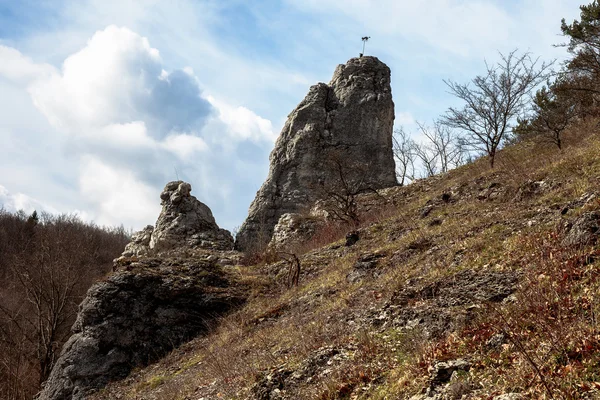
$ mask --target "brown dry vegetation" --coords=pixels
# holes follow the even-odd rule
[[[107,229],[84,223],[78,217],[69,215],[54,216],[46,214],[28,216],[21,212],[14,214],[0,209],[0,275],[2,282],[0,293],[0,399],[19,400],[31,399],[38,392],[40,385],[47,377],[63,345],[70,335],[70,329],[75,319],[77,308],[91,284],[111,270],[112,260],[122,252],[128,238],[123,229]]]
[[[282,398],[309,399],[407,399],[429,386],[428,369],[435,361],[468,358],[473,365],[451,387],[454,398],[490,399],[499,394],[516,391],[527,398],[568,399],[600,397],[600,279],[600,251],[598,245],[564,246],[565,224],[584,212],[600,210],[600,202],[573,203],[586,194],[600,192],[600,139],[596,121],[587,120],[565,133],[563,150],[539,142],[523,142],[500,151],[493,171],[483,159],[436,177],[383,191],[382,206],[362,219],[359,242],[349,248],[340,240],[303,254],[299,287],[286,289],[286,263],[235,267],[244,280],[253,284],[255,293],[243,308],[219,322],[211,334],[180,347],[168,357],[101,391],[95,398],[144,399]],[[343,238],[344,230],[332,227],[312,244]],[[499,335],[505,339],[491,347],[490,338]]]

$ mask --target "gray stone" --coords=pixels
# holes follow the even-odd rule
[[[505,333],[498,333],[489,338],[487,342],[486,341],[486,346],[490,349],[499,349],[503,344],[507,343],[508,339]]]
[[[233,246],[233,238],[228,230],[218,228],[210,208],[191,195],[191,184],[181,181],[173,181],[166,185],[160,196],[162,209],[154,228],[150,225],[132,236],[132,242],[127,245],[123,254],[126,257],[156,254],[167,251],[188,248],[193,249],[198,248],[216,250],[231,250]]]
[[[295,213],[286,213],[281,216],[277,224],[274,228],[273,234],[268,248],[278,251],[294,252],[312,239],[319,229],[323,227],[326,223],[326,219],[311,215],[306,215]]]
[[[352,231],[348,233],[347,232],[345,239],[345,245],[346,247],[350,247],[357,243],[360,239],[360,235],[358,231]]]
[[[126,245],[125,250],[122,255],[126,257],[146,255],[148,252],[151,238],[154,228],[152,225],[149,225],[140,231],[133,234],[131,238],[131,242]]]
[[[525,398],[524,396],[518,393],[508,393],[506,394],[505,394],[497,396],[494,397],[493,400],[521,400]]]
[[[311,87],[306,97],[289,116],[270,156],[270,174],[250,206],[249,215],[238,233],[236,247],[245,250],[266,245],[271,239],[275,226],[283,214],[303,212],[318,200],[327,197],[327,191],[336,189],[341,184],[340,169],[343,173],[345,184],[352,186],[360,185],[374,190],[397,185],[392,149],[392,136],[394,116],[394,105],[392,99],[389,68],[375,57],[363,57],[350,59],[345,65],[338,66],[329,85],[320,83]]]
[[[596,243],[600,232],[600,212],[592,211],[583,214],[577,218],[576,218],[562,242],[563,246],[581,246],[590,245]]]
[[[552,187],[552,183],[545,181],[532,181],[530,180],[521,185],[512,201],[517,202],[529,200],[543,193]]]
[[[176,346],[208,330],[211,322],[245,300],[245,291],[241,285],[237,285],[232,277],[212,263],[199,261],[184,261],[176,259],[147,259],[131,262],[114,275],[92,287],[80,307],[77,319],[73,327],[73,334],[65,345],[38,400],[60,400],[83,399],[92,391],[102,387],[111,381],[125,378],[134,367],[146,365],[165,355]]]
[[[228,250],[233,248],[233,238],[229,232],[218,227],[212,214],[210,208],[190,194],[191,190],[191,184],[180,181],[175,181],[167,184],[160,196],[162,208],[149,244],[150,248],[155,251],[169,250],[181,246],[206,248],[218,250]]]
[[[346,280],[351,283],[355,283],[367,277],[373,277],[377,276],[377,269],[379,265],[381,259],[387,256],[383,253],[371,253],[360,256],[359,258],[353,266],[352,270],[346,275]]]
[[[444,383],[449,382],[452,376],[456,371],[460,371],[467,372],[470,370],[471,364],[469,361],[462,359],[453,360],[440,362],[436,362],[430,369],[430,379],[431,387],[434,387]]]

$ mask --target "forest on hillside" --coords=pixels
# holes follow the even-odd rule
[[[0,290],[0,399],[32,399],[48,376],[64,344],[70,335],[70,329],[75,320],[79,304],[92,284],[111,270],[112,260],[120,254],[128,240],[128,236],[123,228],[106,228],[87,223],[73,215],[53,215],[33,212],[30,216],[21,211],[13,214],[0,208],[0,278],[3,284]]]

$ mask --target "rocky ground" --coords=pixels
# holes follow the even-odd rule
[[[379,208],[369,206],[356,233],[357,240],[346,241],[348,231],[336,226],[320,234],[332,243],[300,254],[301,268],[298,287],[288,287],[289,261],[231,266],[249,287],[245,305],[223,318],[210,333],[181,346],[156,363],[106,387],[92,398],[115,399],[514,399],[542,398],[591,399],[600,397],[600,328],[596,317],[600,311],[600,252],[596,244],[599,228],[600,141],[585,125],[569,134],[563,152],[541,144],[523,143],[500,153],[493,171],[484,159],[446,174],[405,186],[379,191]],[[367,194],[361,201],[373,203]]]

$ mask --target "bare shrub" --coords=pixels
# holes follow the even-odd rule
[[[370,193],[379,194],[374,188],[370,179],[369,166],[356,160],[349,160],[341,155],[333,153],[328,160],[327,167],[334,171],[337,179],[326,184],[323,182],[317,187],[318,197],[322,198],[322,205],[329,215],[331,219],[345,223],[351,226],[358,226],[360,222],[360,214],[359,210],[358,197],[366,193]]]
[[[292,253],[280,253],[286,260],[288,264],[287,285],[288,289],[293,287],[297,287],[299,283],[299,280],[301,268],[301,264],[300,260],[296,254]]]
[[[415,143],[409,136],[404,129],[401,127],[394,131],[394,135],[392,136],[393,142],[393,152],[396,163],[396,173],[399,184],[402,186],[410,181],[414,180],[415,174],[415,161],[417,156],[415,152]]]

